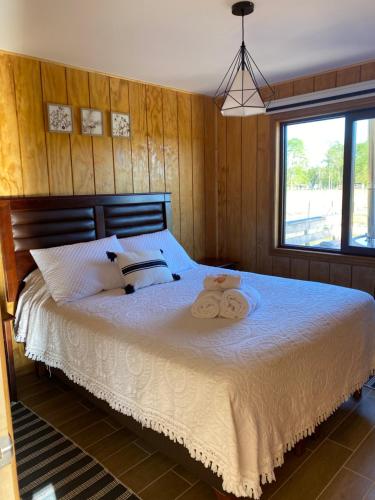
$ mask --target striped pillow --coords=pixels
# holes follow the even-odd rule
[[[107,252],[108,258],[117,264],[121,272],[122,277],[124,281],[124,288],[126,293],[132,293],[137,289],[157,284],[165,283],[180,279],[179,275],[172,274],[169,268],[161,250],[145,250],[147,251],[119,253]]]

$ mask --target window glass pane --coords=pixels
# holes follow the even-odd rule
[[[289,245],[330,249],[341,249],[342,195],[343,171],[345,127],[345,117],[317,120],[294,124],[286,125],[284,129],[285,135],[285,174],[284,197],[285,201],[284,224],[284,243]]]
[[[375,190],[375,119],[367,119],[354,122],[353,127],[353,159],[352,157],[353,180],[351,188],[351,220],[350,245],[360,247],[375,248],[375,200],[374,196]]]

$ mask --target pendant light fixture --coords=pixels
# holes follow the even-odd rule
[[[221,111],[222,115],[227,116],[247,116],[264,113],[269,105],[274,96],[274,91],[269,84],[246,48],[244,40],[244,17],[250,14],[254,11],[254,3],[250,1],[241,1],[232,5],[232,13],[233,15],[242,17],[242,42],[241,46],[215,94],[214,98]]]

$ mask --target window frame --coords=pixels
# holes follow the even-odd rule
[[[282,121],[279,122],[279,186],[278,193],[279,197],[278,218],[278,248],[285,250],[295,250],[303,252],[360,256],[375,257],[375,248],[358,247],[349,244],[349,239],[351,220],[351,202],[353,170],[353,158],[352,158],[354,135],[353,134],[353,126],[354,122],[360,119],[375,119],[375,107],[368,107],[370,108],[330,113],[319,115]],[[318,247],[311,247],[299,245],[292,245],[285,243],[286,186],[287,142],[287,138],[286,129],[289,125],[327,120],[337,118],[345,118],[343,170],[342,205],[341,234],[341,249]]]

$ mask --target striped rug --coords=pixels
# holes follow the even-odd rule
[[[370,388],[373,389],[375,389],[375,376],[371,378],[370,378],[365,385]]]
[[[140,500],[136,495],[117,480],[95,460],[36,414],[19,402],[12,405],[12,410],[18,477],[21,498],[33,500],[77,499],[82,500],[95,499],[116,500]]]

